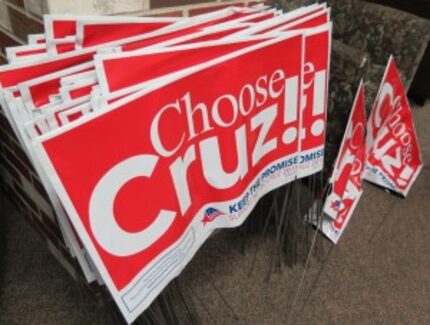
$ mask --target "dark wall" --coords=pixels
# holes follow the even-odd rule
[[[368,0],[368,1],[396,8],[413,14],[425,18],[430,19],[430,0]]]

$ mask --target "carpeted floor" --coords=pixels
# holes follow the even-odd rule
[[[292,268],[284,267],[270,274],[270,262],[271,242],[251,239],[243,250],[237,232],[225,230],[206,243],[183,274],[181,282],[186,288],[186,296],[193,301],[202,323],[209,324],[430,324],[430,221],[430,167],[426,164],[407,199],[397,197],[369,184],[364,184],[365,192],[345,234],[338,245],[332,246],[326,241],[319,247],[321,259],[312,259],[299,293],[297,289],[303,274],[303,265]],[[6,202],[2,199],[0,222],[0,324],[115,324],[109,311],[105,308],[97,306],[93,300],[85,294],[49,253],[43,241],[23,218]],[[423,108],[414,108],[414,117],[425,163],[430,161],[430,104]]]

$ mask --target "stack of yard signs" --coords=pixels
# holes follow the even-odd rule
[[[45,34],[29,36],[28,45],[6,49],[10,64],[0,67],[1,104],[12,127],[47,192],[67,247],[80,264],[87,281],[106,285],[127,321],[134,321],[173,279],[177,277],[211,233],[217,228],[236,227],[243,223],[261,197],[277,187],[321,171],[323,166],[331,36],[330,10],[325,6],[316,4],[285,13],[264,6],[227,8],[191,18],[147,18],[123,17],[44,16]]]

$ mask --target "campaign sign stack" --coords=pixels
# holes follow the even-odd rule
[[[45,34],[29,36],[29,44],[8,49],[9,64],[0,67],[1,102],[8,125],[18,138],[24,160],[30,165],[29,177],[49,201],[41,219],[34,215],[41,227],[52,227],[63,240],[63,249],[76,259],[88,283],[106,286],[127,322],[132,323],[183,269],[215,229],[241,226],[262,196],[278,187],[321,171],[323,167],[331,41],[330,11],[325,4],[315,4],[286,13],[261,5],[250,7],[230,7],[197,16],[184,18],[89,17],[48,15],[44,17]]]
[[[323,171],[331,43],[330,9],[324,4],[315,4],[284,13],[264,5],[225,8],[198,16],[174,18],[101,17],[48,15],[44,17],[45,34],[29,35],[28,44],[6,49],[9,64],[0,67],[0,89],[2,148],[1,164],[8,172],[3,182],[14,192],[15,201],[47,238],[51,251],[60,258],[73,276],[82,278],[94,292],[108,291],[128,323],[133,322],[182,271],[211,234],[217,229],[238,227],[247,219],[260,199],[274,189]],[[315,201],[314,208],[322,203],[322,213],[315,209],[305,218],[334,243],[338,242],[363,194],[363,179],[406,197],[423,166],[411,112],[400,75],[391,56],[369,118],[365,113],[365,86],[360,83],[332,174],[326,185],[325,202]]]

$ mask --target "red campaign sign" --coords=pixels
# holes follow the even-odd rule
[[[43,48],[33,49],[25,50],[18,52],[15,53],[16,57],[20,57],[20,58],[28,56],[30,56],[38,54],[44,54],[46,53],[46,49],[44,46]]]
[[[65,42],[63,43],[55,44],[55,49],[57,54],[60,54],[70,52],[76,50],[76,47],[75,42]]]
[[[90,62],[85,64],[77,65],[70,68],[59,71],[33,79],[27,82],[20,83],[19,88],[26,106],[32,109],[41,109],[45,105],[50,103],[49,96],[58,94],[61,86],[61,78],[67,76],[88,71],[94,70],[94,65]]]
[[[362,181],[366,155],[365,144],[365,132],[366,124],[364,87],[362,81],[357,92],[352,111],[350,117],[334,168],[330,181],[332,188],[331,192],[326,199],[323,210],[328,217],[324,216],[322,222],[322,232],[335,243],[338,241],[349,221],[362,194]]]
[[[44,44],[46,43],[46,39],[45,34],[30,34],[26,37],[28,37],[28,43],[29,45]]]
[[[47,53],[46,44],[37,44],[35,45],[26,45],[11,47],[6,48],[6,55],[9,63],[26,60],[34,60],[39,58]]]
[[[90,48],[61,54],[54,57],[48,57],[36,62],[27,62],[8,65],[0,68],[0,86],[6,88],[17,85],[18,83],[26,81],[80,64],[91,61],[96,52],[97,47]],[[56,23],[64,27],[64,33],[58,33],[64,38],[67,34],[76,29],[76,19],[65,16],[48,16],[45,19],[47,38],[53,31],[53,26],[57,26]],[[215,18],[226,14],[222,12],[217,12],[216,14],[208,15],[208,17],[198,20],[198,22],[207,21],[213,22]],[[153,35],[153,36],[161,34],[161,32],[156,31],[142,36],[138,36],[138,38],[144,39]],[[129,41],[127,40],[119,40],[117,44],[123,44]],[[58,30],[63,31],[63,29]]]
[[[299,177],[305,177],[315,173],[323,169],[324,157],[325,131],[328,96],[329,73],[330,63],[331,41],[331,31],[332,25],[330,23],[322,26],[305,32],[305,59],[302,90],[303,90],[301,118],[302,127],[301,128],[301,168],[299,172]]]
[[[285,15],[281,16],[277,19],[274,19],[268,23],[268,27],[265,28],[263,23],[260,27],[258,24],[255,28],[256,30],[255,34],[264,34],[276,31],[291,29],[302,29],[314,27],[324,24],[329,22],[329,12],[324,5],[319,5],[319,6],[305,10],[300,14],[300,12],[293,16]]]
[[[65,15],[46,15],[44,18],[44,24],[46,36],[46,41],[52,41],[58,39],[62,39],[69,36],[76,36],[76,30],[77,18],[71,16]]]
[[[207,29],[202,29],[202,25],[207,23],[203,23],[198,25],[186,26],[184,28],[178,29],[148,38],[136,41],[131,41],[121,46],[121,51],[126,52],[140,50],[146,47],[155,46],[159,47],[173,45],[181,43],[182,45],[186,42],[194,42],[208,40],[219,39],[244,29],[244,25],[238,23],[219,26],[215,25]]]
[[[241,225],[260,197],[269,191],[295,179],[298,160],[298,137],[299,121],[290,122],[287,116],[293,111],[298,112],[300,107],[303,35],[290,35],[267,41],[220,58],[180,79],[153,85],[154,90],[145,90],[120,100],[107,110],[98,111],[39,139],[36,150],[79,235],[128,322],[133,321],[172,279],[177,276],[214,229]],[[279,53],[283,53],[283,60],[273,60]]]
[[[178,39],[178,44],[181,38],[187,38],[183,41],[195,41],[199,38],[209,39],[218,38],[234,35],[243,30],[243,23],[247,17],[252,17],[257,15],[261,15],[261,13],[238,17],[237,14],[219,18],[219,14],[215,16],[212,14],[207,16],[203,15],[199,20],[184,26],[176,30],[140,40],[130,41],[120,47],[122,51],[133,51],[157,44],[158,45],[167,45],[166,41]],[[306,10],[301,9],[293,11],[289,15],[289,17],[293,17]],[[220,26],[221,30],[214,29],[218,25]],[[185,37],[190,35],[190,38]],[[246,30],[245,31],[245,35],[247,35]]]
[[[76,66],[76,65],[91,61],[95,52],[90,50],[84,50],[82,51],[76,51],[55,56],[56,57],[48,57],[36,62],[26,62],[1,66],[0,69],[0,86],[4,88],[15,86],[19,83],[23,82],[53,73],[58,71]]]
[[[179,19],[177,18],[136,18],[137,21],[131,21],[128,17],[125,21],[109,22],[92,21],[86,20],[82,22],[78,22],[77,43],[84,48],[113,42],[122,39],[153,32],[164,27],[167,27]]]
[[[324,24],[328,23],[330,20],[330,11],[327,9],[323,11],[322,12],[307,16],[305,21],[299,20],[295,21],[291,24],[294,27],[289,27],[291,25],[287,25],[288,29],[301,29],[318,26]]]
[[[404,87],[399,73],[396,67],[393,57],[390,57],[383,79],[368,122],[368,131],[367,142],[368,156],[366,165],[364,178],[369,181],[406,196],[419,173],[423,165],[418,142],[413,122],[413,118]]]
[[[100,85],[104,95],[129,93],[141,89],[146,82],[164,75],[182,70],[208,61],[218,57],[244,48],[262,41],[267,40],[267,37],[261,37],[258,39],[253,39],[238,41],[222,41],[214,42],[193,46],[183,46],[167,49],[161,49],[149,51],[115,54],[102,56],[100,59],[96,59],[96,68]],[[131,66],[136,67],[131,71],[126,68]]]
[[[256,9],[252,9],[242,12],[238,12],[233,8],[229,7],[229,8],[224,9],[207,14],[196,16],[187,21],[187,23],[180,22],[171,26],[173,28],[164,28],[162,33],[154,34],[153,36],[132,38],[126,39],[121,48],[122,51],[132,51],[153,45],[162,45],[162,42],[175,39],[179,39],[193,33],[201,32],[201,34],[196,34],[196,36],[205,35],[205,30],[208,35],[216,32],[215,30],[210,32],[210,28],[214,28],[218,25],[226,29],[224,30],[230,29],[232,34],[235,30],[242,29],[241,22],[248,17],[254,17],[262,15]]]
[[[208,18],[213,17],[210,19],[205,19],[208,21],[201,23],[199,23],[198,26],[201,29],[209,27],[214,25],[221,24],[229,22],[240,22],[244,20],[248,17],[255,17],[255,14],[261,11],[259,8],[252,8],[244,9],[228,7],[228,8],[212,12],[212,13],[200,15],[200,17],[206,17]],[[223,17],[218,17],[214,16],[218,13],[223,13]]]
[[[277,29],[272,30],[275,31],[283,31],[292,30],[305,29],[314,28],[318,26],[324,25],[330,22],[330,14],[329,10],[324,10],[322,12],[307,16],[303,19],[297,20],[282,27]]]
[[[61,110],[54,113],[54,117],[58,126],[61,126],[74,121],[83,116],[91,111],[91,105],[89,102],[85,102],[85,103]]]
[[[209,32],[211,33],[207,33],[207,29],[206,32],[202,32],[203,35],[194,37],[189,36],[191,38],[184,41],[180,41],[177,43],[171,45],[182,45],[208,41],[219,40],[232,34],[239,31],[240,31],[250,27],[246,25],[235,24],[234,27],[230,28],[226,30],[214,31]]]
[[[242,22],[249,23],[257,23],[262,22],[266,20],[272,19],[272,18],[276,17],[276,13],[274,12],[266,12],[268,13],[263,12],[262,14],[254,17],[243,20]]]
[[[227,53],[248,45],[249,42],[257,42],[265,39],[263,35],[239,39],[239,40],[203,44],[193,47],[177,47],[181,54],[162,49],[150,51],[145,49],[128,53],[108,54],[96,58],[96,62],[98,77],[104,95],[109,93],[113,96],[125,94],[142,88],[142,83],[164,74],[171,73],[208,60],[215,57],[215,53],[211,47],[215,46],[222,47]],[[310,155],[320,150],[324,143],[324,133],[320,124],[326,120],[326,101],[328,89],[328,73],[330,62],[331,34],[331,25],[326,24],[307,33],[306,46],[307,63],[305,67],[306,83],[305,99],[310,107],[304,108],[307,123],[313,122],[309,129],[304,146]],[[307,176],[321,169],[323,161],[321,156],[318,163],[312,159],[307,169],[303,165],[302,177]],[[206,35],[209,39],[220,37],[219,33],[232,33],[231,27],[226,31],[218,31]],[[129,65],[136,67],[132,72],[128,70]],[[197,41],[201,38],[191,38],[190,41]],[[181,31],[181,35],[190,33],[188,31]],[[158,51],[166,53],[153,53]],[[172,60],[173,56],[177,60]]]
[[[123,52],[127,51],[133,51],[141,49],[148,46],[159,44],[159,43],[180,37],[193,33],[200,31],[200,28],[197,26],[186,26],[186,27],[176,30],[158,35],[146,38],[142,40],[132,41],[128,42],[120,47]]]
[[[92,84],[79,87],[80,88],[69,89],[67,95],[68,99],[72,100],[86,96],[90,95],[91,92],[93,88],[93,87],[97,84],[93,83]]]
[[[99,32],[106,28],[104,31],[107,33],[112,33],[113,37],[123,32],[125,26],[135,36],[137,31],[143,32],[141,26],[136,25],[140,22],[146,22],[150,20],[157,21],[162,24],[165,23],[166,25],[179,19],[180,18],[145,18],[131,17],[81,16],[77,17],[68,15],[44,15],[44,24],[46,36],[46,39],[50,42],[63,39],[67,37],[76,37],[79,33],[82,42],[82,35],[88,34],[89,42],[95,41],[95,37],[101,36]],[[119,32],[108,27],[108,25],[117,27]],[[85,30],[88,25],[90,26],[88,30]]]

